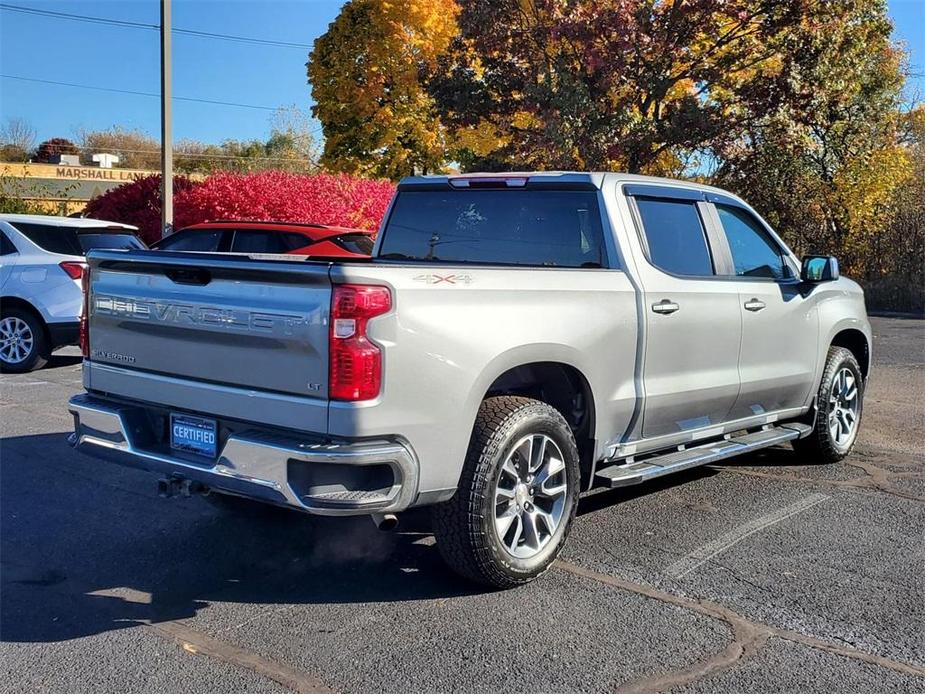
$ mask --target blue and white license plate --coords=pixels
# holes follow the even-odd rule
[[[215,420],[179,414],[170,414],[170,444],[173,449],[194,453],[212,458],[216,457],[217,427]]]

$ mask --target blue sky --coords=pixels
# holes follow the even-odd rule
[[[159,92],[159,36],[155,30],[118,27],[18,13],[0,9],[0,74],[155,93]],[[304,66],[309,49],[239,43],[175,34],[174,39],[174,95],[241,103],[272,108],[294,104],[307,110],[311,104]],[[103,129],[118,124],[155,135],[159,132],[158,99],[150,97],[111,93],[0,78],[0,120],[20,116],[35,126],[40,139],[55,136],[75,137],[80,128]],[[173,25],[180,28],[311,45],[337,15],[343,0],[173,0]],[[272,111],[177,101],[174,106],[174,139],[190,138],[210,142],[267,137]],[[3,0],[4,4],[150,24],[159,23],[159,0]],[[911,98],[925,99],[925,0],[889,0],[890,14],[896,27],[896,36],[910,50],[913,72],[919,75],[908,88]]]

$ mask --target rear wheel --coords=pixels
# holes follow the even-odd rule
[[[547,570],[564,544],[577,508],[580,479],[578,452],[571,429],[560,413],[547,404],[526,398],[505,396],[486,399],[480,408],[456,495],[433,509],[434,531],[441,554],[450,567],[463,576],[480,583],[503,588],[529,582]]]
[[[29,311],[17,308],[3,309],[0,319],[0,371],[7,373],[22,373],[38,369],[45,365],[50,353],[43,323],[37,316]]]
[[[807,437],[793,442],[794,450],[814,461],[825,463],[839,462],[849,454],[856,440],[861,420],[864,390],[863,376],[859,364],[851,351],[841,347],[830,347],[816,402],[817,411],[813,432]]]

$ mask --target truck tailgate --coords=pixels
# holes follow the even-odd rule
[[[257,421],[262,402],[315,405],[272,422],[284,427],[299,424],[312,431],[325,431],[328,370],[328,318],[331,290],[328,265],[316,262],[271,260],[242,256],[141,251],[137,252],[95,251],[88,256],[90,271],[89,318],[90,388],[121,392],[119,373],[127,397],[159,402],[186,391],[182,388],[140,388],[144,378],[179,381],[201,393],[213,390],[220,398],[202,398],[233,416],[242,412],[252,413]],[[94,367],[106,377],[94,382]],[[233,402],[236,397],[248,402]]]

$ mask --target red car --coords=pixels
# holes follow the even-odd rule
[[[373,232],[366,230],[316,224],[252,221],[215,221],[196,224],[182,229],[151,245],[152,249],[159,250],[182,251],[282,254],[345,258],[369,258],[374,245]]]

